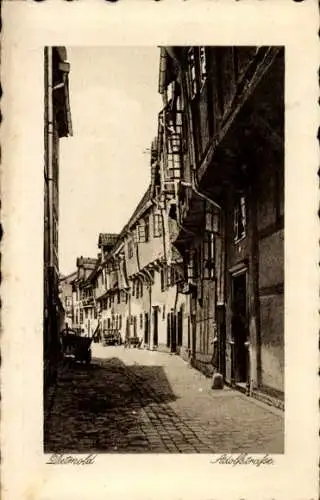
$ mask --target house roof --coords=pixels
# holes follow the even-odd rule
[[[117,233],[100,233],[99,236],[98,243],[98,247],[100,248],[104,246],[113,246],[116,242],[118,240],[119,234]]]
[[[66,281],[70,281],[70,282],[76,278],[77,276],[77,271],[73,271],[75,272],[70,273],[67,275],[61,275],[59,279],[60,282]]]
[[[147,209],[148,201],[149,203],[152,199],[152,188],[151,184],[150,184],[142,197],[127,224],[125,227],[125,230],[130,228],[144,211]]]
[[[61,95],[60,99],[64,104],[62,107],[60,116],[61,116],[59,131],[59,137],[66,137],[73,135],[71,114],[70,105],[69,79],[69,78],[68,71],[64,72],[64,84],[62,88],[57,90],[57,95],[60,94]],[[67,52],[65,47],[60,46],[58,47],[54,47],[53,50],[57,54],[58,58],[62,63],[66,63],[68,66],[67,59]]]
[[[76,263],[77,267],[82,267],[82,266],[88,269],[94,269],[95,266],[97,262],[97,258],[93,258],[85,257],[82,256],[78,258],[77,259]]]
[[[123,244],[123,237],[126,233],[151,204],[152,202],[152,186],[150,183],[148,187],[142,197],[138,203],[134,211],[129,220],[123,228],[119,234],[111,233],[100,233],[98,243],[99,248],[102,246],[108,246],[112,247],[111,252],[117,249],[121,245]]]
[[[173,47],[161,47],[160,50],[159,76],[158,87],[159,94],[163,94],[167,86],[176,78],[178,70],[178,65],[174,58],[174,54],[175,48]]]

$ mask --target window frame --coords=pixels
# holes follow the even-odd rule
[[[233,235],[234,243],[237,243],[243,240],[247,235],[247,196],[242,192],[237,192],[234,205],[233,216]],[[239,223],[241,223],[243,229],[240,235]]]
[[[159,213],[154,213],[153,216],[153,234],[154,238],[161,238],[163,235],[162,219],[162,215]]]
[[[187,68],[188,82],[189,92],[191,100],[193,100],[196,96],[198,94],[199,88],[197,76],[197,68],[196,47],[190,47],[188,48],[187,57]]]
[[[206,83],[208,74],[207,68],[208,70],[208,64],[207,51],[205,46],[199,46],[199,92],[201,93]],[[205,71],[203,71],[203,66],[205,69]]]
[[[145,238],[145,242],[148,242],[150,239],[150,226],[149,215],[147,215],[144,220],[144,224]]]

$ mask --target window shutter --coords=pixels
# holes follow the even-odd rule
[[[162,235],[162,219],[161,214],[155,212],[153,221],[154,227],[153,226],[154,232],[154,237],[161,237]]]

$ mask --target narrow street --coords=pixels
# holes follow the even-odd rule
[[[283,413],[229,388],[214,392],[210,387],[210,380],[176,356],[163,353],[122,347],[104,347],[94,344],[92,364],[88,366],[71,362],[61,370],[48,418],[45,419],[44,440],[45,453],[68,453],[110,452],[117,453],[241,453],[283,453],[284,425]]]

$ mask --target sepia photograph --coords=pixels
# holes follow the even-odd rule
[[[143,2],[134,2],[4,2],[2,6],[1,95],[1,210],[3,233],[1,244],[1,414],[2,492],[5,498],[44,500],[117,500],[121,498],[133,500],[316,500],[319,488],[318,418],[318,205],[318,64],[317,23],[312,2],[262,1]]]
[[[45,46],[43,52],[44,92],[43,339],[43,451],[47,454],[152,454],[228,454],[232,453],[285,454],[285,371],[284,301],[285,97],[285,47],[273,45],[71,46]]]

